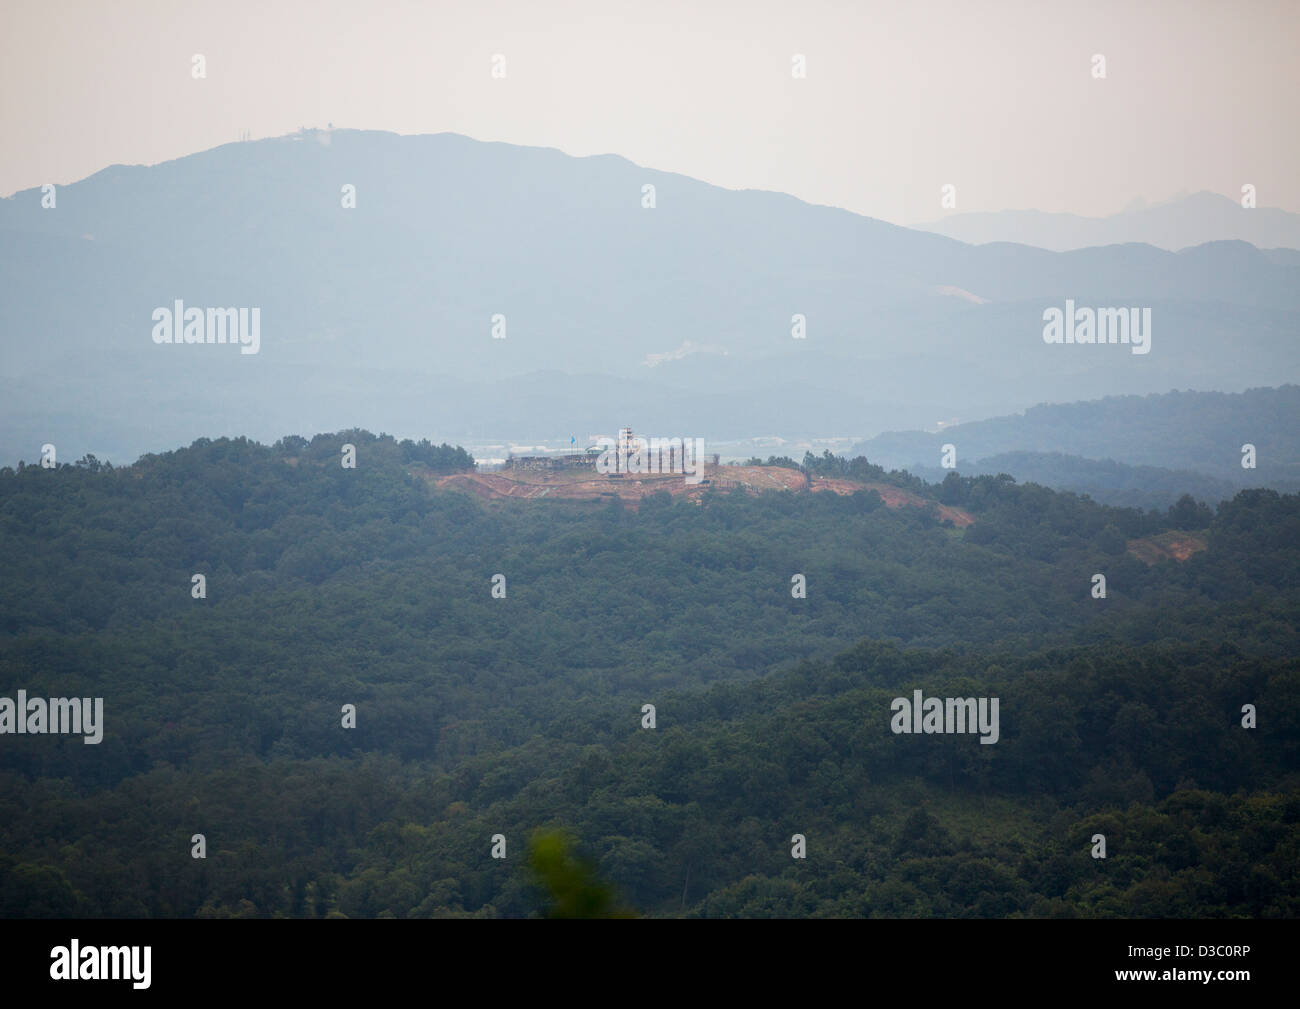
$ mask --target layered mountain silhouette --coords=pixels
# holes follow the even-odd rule
[[[1142,205],[1102,219],[1025,209],[983,213],[955,213],[921,227],[925,230],[973,243],[1014,242],[1059,251],[1137,242],[1175,251],[1217,240],[1242,240],[1265,250],[1277,250],[1277,260],[1294,263],[1300,259],[1300,215],[1269,207],[1244,208],[1240,200],[1209,192],[1199,192],[1154,205]]]
[[[202,437],[245,434],[262,440],[358,426],[432,440],[561,438],[630,424],[650,434],[726,439],[760,435],[848,435],[924,427],[943,417],[986,417],[1055,402],[1191,388],[1233,391],[1300,380],[1300,262],[1238,241],[1216,241],[1175,253],[1137,243],[1061,253],[1020,245],[973,245],[768,192],[732,191],[609,156],[574,158],[555,150],[480,142],[452,134],[413,136],[340,129],[232,144],[152,167],[115,166],[56,190],[56,206],[45,210],[39,188],[0,201],[0,461],[34,460],[47,442],[67,461],[87,451],[119,461]],[[1050,345],[1043,342],[1043,312],[1070,299],[1078,306],[1152,308],[1152,350],[1139,356],[1123,345]],[[154,312],[183,307],[259,309],[260,345],[255,355],[231,346],[154,343]],[[791,337],[795,315],[806,318],[806,339]],[[347,186],[354,187],[355,209],[343,207]]]
[[[957,472],[967,475],[1007,473],[1022,482],[1031,481],[1058,489],[1085,492],[1101,502],[1113,505],[1166,508],[1185,492],[1209,503],[1233,497],[1242,488],[1263,486],[1290,492],[1300,491],[1300,386],[1252,389],[1240,394],[1176,391],[1162,395],[1108,397],[1097,401],[1037,406],[1019,414],[951,426],[937,432],[886,432],[856,446],[848,454],[863,455],[880,466],[907,470],[936,482],[947,474],[941,466],[943,445],[954,446]],[[1253,446],[1252,467],[1243,467],[1244,445]]]

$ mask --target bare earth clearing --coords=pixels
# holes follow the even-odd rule
[[[680,474],[607,476],[585,472],[538,473],[503,470],[494,472],[453,474],[440,477],[417,469],[412,471],[439,487],[461,490],[485,499],[520,498],[607,501],[616,497],[635,510],[643,496],[661,492],[698,501],[710,487],[728,490],[739,489],[749,493],[776,490],[828,492],[844,495],[866,490],[876,490],[887,507],[933,507],[941,521],[947,519],[960,529],[975,522],[970,514],[961,509],[931,502],[909,491],[883,484],[817,477],[811,480],[798,470],[767,466],[710,466],[705,470],[708,483],[690,484]]]
[[[1170,559],[1180,562],[1185,561],[1195,553],[1207,549],[1208,544],[1204,533],[1170,531],[1151,537],[1127,541],[1127,551],[1148,564],[1154,564],[1163,559]]]

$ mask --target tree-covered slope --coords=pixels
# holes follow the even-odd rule
[[[0,695],[104,697],[104,742],[54,735],[0,736],[0,907],[6,915],[533,914],[542,908],[523,862],[533,830],[567,828],[631,906],[647,914],[1295,914],[1299,498],[1251,490],[1213,511],[1186,499],[1162,513],[1120,509],[1004,479],[948,477],[941,486],[829,456],[805,464],[841,479],[892,483],[971,512],[976,523],[959,531],[924,508],[884,508],[878,493],[709,493],[700,505],[651,497],[638,509],[542,501],[487,503],[432,487],[425,475],[473,465],[459,450],[352,432],[267,445],[223,438],[112,470],[96,463],[0,471]],[[919,688],[931,695],[1001,697],[1002,736],[995,746],[967,737],[893,735],[889,701]],[[1128,538],[1195,529],[1209,546],[1183,563],[1144,564],[1125,550]],[[1092,860],[1086,838],[1106,832],[1112,856]],[[809,859],[790,859],[792,834],[807,836]],[[1258,706],[1259,729],[1239,726],[1244,703]],[[190,858],[192,834],[206,835],[208,858]],[[488,855],[495,833],[508,838],[504,862]],[[657,706],[657,727],[641,728],[645,703]],[[1092,595],[1094,573],[1106,574],[1107,598]],[[791,595],[793,575],[805,575],[807,598]],[[340,465],[345,444],[356,447],[356,469]],[[206,598],[192,595],[193,574],[206,576]]]

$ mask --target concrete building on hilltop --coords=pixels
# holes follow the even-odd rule
[[[691,457],[691,439],[648,439],[636,436],[630,426],[619,428],[611,446],[608,439],[583,451],[545,455],[509,456],[502,468],[523,472],[597,471],[597,463],[607,451],[608,477],[620,479],[628,475],[685,473],[685,461]],[[700,461],[718,465],[718,454],[713,454]]]

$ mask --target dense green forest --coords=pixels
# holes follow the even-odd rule
[[[927,482],[856,459],[805,457],[809,472],[900,486],[976,517],[963,531],[922,507],[885,508],[879,493],[708,492],[700,505],[660,493],[633,510],[616,503],[481,500],[433,487],[429,477],[474,466],[462,450],[353,431],[263,446],[243,439],[208,441],[116,469],[96,462],[0,470],[0,696],[104,697],[104,741],[88,746],[76,735],[0,735],[0,914],[7,916],[523,916],[562,913],[716,916],[1296,916],[1300,903],[1300,497],[1250,489],[1213,509],[1186,496],[1165,510],[1120,509],[997,474]],[[891,700],[920,689],[928,696],[1000,698],[1001,738],[892,733]],[[1142,564],[1127,541],[1176,530],[1205,535],[1209,548],[1180,563]],[[207,858],[191,858],[192,835],[205,835]],[[356,468],[339,465],[343,444],[356,446]],[[1094,834],[1106,836],[1107,858],[1092,858]],[[807,858],[791,858],[793,835],[804,835]],[[356,728],[343,728],[342,706],[356,705]],[[1243,728],[1243,704],[1257,709],[1258,727]],[[1106,575],[1106,598],[1092,595],[1095,573]],[[792,596],[792,577],[802,574],[807,598]]]
[[[1118,507],[1163,510],[1175,504],[1185,495],[1213,503],[1231,499],[1242,488],[1242,484],[1189,470],[1176,470],[1150,466],[1130,466],[1110,460],[1095,460],[1059,453],[1007,452],[962,464],[955,468],[962,475],[994,475],[1005,472],[1020,482],[1032,482],[1059,490],[1088,495],[1099,503]],[[926,480],[941,482],[948,473],[941,468],[915,465],[909,471]],[[1275,490],[1300,491],[1300,480],[1267,481]]]

